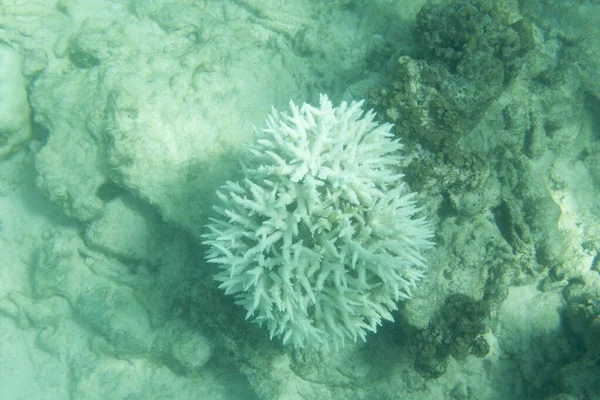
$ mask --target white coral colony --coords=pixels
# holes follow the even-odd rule
[[[347,340],[365,339],[367,331],[375,332],[382,319],[393,320],[391,312],[397,309],[396,301],[410,297],[412,289],[423,275],[426,266],[422,251],[432,246],[432,228],[425,218],[416,216],[422,211],[415,203],[414,194],[408,192],[397,169],[401,157],[397,152],[403,147],[390,131],[391,125],[374,123],[374,111],[362,112],[362,102],[343,103],[335,109],[325,94],[321,95],[318,109],[306,103],[299,107],[290,101],[291,114],[281,113],[274,109],[262,131],[257,132],[256,140],[248,148],[249,155],[242,168],[244,179],[237,182],[227,181],[218,195],[223,205],[215,207],[218,217],[210,220],[204,243],[210,246],[207,259],[221,267],[215,277],[227,294],[233,294],[247,311],[247,318],[266,325],[272,338],[278,337],[297,348],[339,347]]]

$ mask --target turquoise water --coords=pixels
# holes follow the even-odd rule
[[[593,1],[360,1],[189,1],[90,0],[53,2],[9,0],[0,4],[0,399],[599,399],[600,307],[600,66],[600,4]],[[377,113],[370,128],[340,111],[319,110],[321,93],[327,95],[334,108],[364,100],[360,109]],[[390,132],[386,140],[374,140],[369,132]],[[294,104],[313,111],[294,117]]]

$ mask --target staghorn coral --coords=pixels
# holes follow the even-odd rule
[[[207,261],[219,264],[220,270],[214,277],[227,294],[232,294],[247,311],[247,319],[267,325],[271,338],[278,337],[295,347],[338,347],[348,340],[365,339],[368,331],[375,332],[383,319],[392,320],[397,300],[410,298],[412,289],[423,275],[426,265],[422,251],[432,246],[432,230],[415,201],[415,194],[408,191],[397,168],[401,158],[398,152],[403,146],[392,136],[390,124],[377,125],[372,111],[362,112],[362,102],[343,103],[336,109],[325,95],[321,95],[319,108],[304,103],[300,108],[290,101],[291,115],[273,110],[264,128],[247,148],[247,157],[242,164],[243,180],[226,183],[218,194],[223,204],[214,208],[218,216],[209,222],[204,244],[209,245]]]

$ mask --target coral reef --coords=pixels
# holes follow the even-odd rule
[[[405,55],[400,57],[394,83],[389,87],[373,90],[370,97],[372,102],[396,124],[396,131],[403,135],[410,134],[431,150],[443,152],[444,156],[454,162],[459,162],[464,158],[457,146],[457,142],[479,121],[485,108],[503,92],[516,76],[524,62],[524,56],[532,47],[531,26],[523,19],[513,21],[509,12],[498,5],[494,6],[487,1],[459,1],[440,4],[427,4],[418,12],[414,36],[421,52],[414,57]]]
[[[456,359],[463,359],[470,354],[479,357],[484,357],[489,351],[490,346],[482,335],[488,330],[484,321],[489,315],[489,306],[482,300],[477,301],[464,294],[452,294],[446,298],[444,303],[439,312],[425,329],[416,332],[410,328],[411,335],[408,339],[409,345],[415,356],[415,369],[425,377],[436,378],[445,372],[447,359],[450,355]]]
[[[277,336],[297,347],[337,347],[347,340],[365,339],[367,331],[374,332],[384,319],[391,320],[398,300],[408,298],[426,268],[422,250],[431,246],[432,230],[416,205],[415,194],[408,192],[398,171],[400,143],[392,139],[389,124],[376,125],[373,111],[362,113],[361,102],[343,103],[336,109],[324,94],[318,108],[305,104],[300,107],[291,102],[291,115],[274,110],[267,122],[267,128],[259,132],[242,167],[244,179],[237,182],[228,181],[219,195],[224,205],[215,208],[218,215],[208,226],[205,243],[210,246],[208,261],[219,264],[222,270],[215,276],[227,294],[233,294],[246,309],[248,318],[267,325],[271,337]]]
[[[600,134],[600,2],[596,0],[380,0],[290,1],[283,7],[269,0],[202,1],[192,0],[63,0],[56,2],[3,0],[0,7],[0,208],[0,287],[0,360],[10,360],[0,374],[4,398],[208,398],[212,400],[445,399],[596,399],[600,373]],[[318,110],[319,91],[336,100],[363,99],[374,88],[363,109],[375,108],[381,121],[394,123],[388,142],[402,141],[401,157],[384,169],[406,174],[381,190],[387,194],[403,183],[435,227],[435,248],[427,251],[427,273],[411,292],[411,300],[396,303],[398,310],[385,309],[397,322],[382,321],[375,334],[332,352],[293,348],[293,336],[282,346],[287,330],[268,341],[268,330],[244,319],[249,296],[257,291],[252,285],[242,294],[225,295],[212,278],[218,266],[207,264],[201,239],[220,184],[235,179],[251,201],[253,187],[242,179],[261,179],[252,153],[241,144],[252,141],[251,125],[260,124],[272,105],[284,110],[290,98],[304,99]],[[330,229],[359,228],[360,206],[340,200],[341,212],[326,214],[313,234],[300,220],[296,238],[313,250]],[[343,341],[314,311],[312,300],[300,281],[291,279],[293,292],[306,298],[308,319],[321,324],[325,346],[334,347]],[[358,279],[350,267],[345,282],[323,281],[326,293],[350,290]],[[264,250],[276,273],[283,270],[282,240]],[[379,302],[383,285],[373,278],[362,292]],[[330,248],[342,252],[344,241],[338,237],[310,268],[323,266]],[[316,290],[317,272],[306,278],[316,300],[324,304],[330,299]],[[351,343],[353,335],[338,317],[334,324]],[[333,181],[316,188],[320,199],[332,191]],[[278,321],[287,316],[273,304],[272,312]],[[346,304],[357,319],[365,309]],[[250,235],[238,239],[249,248],[255,243]],[[304,317],[301,303],[288,314]],[[280,212],[299,213],[295,202]],[[286,188],[275,170],[277,191]],[[250,318],[256,322],[263,315],[258,308]],[[256,212],[249,220],[264,222]],[[299,176],[294,188],[305,188]],[[236,163],[242,154],[245,171]],[[395,155],[396,143],[385,148]],[[274,190],[261,180],[259,188]]]

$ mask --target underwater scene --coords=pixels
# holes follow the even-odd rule
[[[0,400],[577,400],[600,400],[600,0],[0,0]]]

